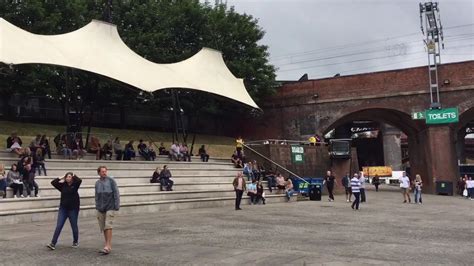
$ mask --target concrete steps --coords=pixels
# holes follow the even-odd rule
[[[0,158],[5,159],[11,159],[11,161],[17,161],[19,156],[15,153],[9,152],[2,150],[0,153]],[[209,158],[208,163],[214,163],[218,162],[223,163],[230,163],[230,155],[229,158]],[[63,155],[59,155],[54,153],[51,154],[52,159],[46,159],[46,161],[57,160],[74,161],[78,161],[74,159],[69,160],[64,158]],[[172,162],[168,156],[160,155],[156,157],[155,162],[164,163]],[[83,158],[83,160],[92,161],[96,161],[95,158],[96,158],[95,154],[86,154]],[[134,161],[126,161],[127,162],[150,162],[145,160],[142,156],[137,156]],[[196,156],[191,157],[192,162],[201,162],[200,157]],[[99,162],[124,162],[124,161],[108,160],[99,160]],[[115,160],[115,157],[111,158]]]
[[[213,175],[211,176],[223,175],[227,176],[231,175],[235,176],[240,169],[226,168],[214,168],[206,169],[202,167],[198,168],[188,168],[178,169],[169,167],[171,174],[174,176],[178,175],[199,176],[204,176]],[[97,169],[89,168],[76,168],[70,167],[66,168],[62,167],[56,167],[52,168],[47,168],[48,176],[64,176],[66,172],[70,172],[71,171],[75,174],[80,177],[85,176],[92,176],[97,175]],[[108,174],[111,176],[151,176],[155,170],[155,168],[143,169],[122,169],[108,168]]]
[[[106,165],[110,176],[114,177],[119,187],[121,195],[121,214],[130,214],[198,208],[208,208],[226,206],[233,209],[235,194],[231,184],[236,175],[242,169],[235,169],[231,163],[226,159],[211,161],[204,163],[199,161],[191,162],[171,162],[166,157],[160,158],[164,161],[107,161],[85,160],[69,160],[53,159],[46,162],[48,176],[37,176],[36,181],[40,188],[40,198],[18,198],[0,199],[0,224],[11,224],[25,222],[55,220],[60,198],[60,193],[50,183],[52,179],[63,176],[67,172],[71,171],[83,180],[79,193],[81,197],[81,217],[95,216],[95,209],[94,187],[98,177],[96,168],[100,165]],[[163,164],[167,164],[173,176],[174,186],[174,191],[159,191],[159,185],[148,183],[157,166],[161,168]],[[273,195],[267,191],[267,203],[286,202],[284,195]],[[0,162],[7,166],[16,162],[17,158],[3,157],[0,152]],[[245,196],[242,205],[245,206],[247,201]],[[11,194],[10,188],[7,194]],[[268,186],[265,181],[264,187]]]
[[[120,199],[122,203],[132,203],[156,201],[166,200],[189,199],[220,197],[231,197],[235,195],[234,191],[230,189],[225,190],[211,190],[193,191],[189,190],[185,191],[164,191],[146,192],[124,193],[120,193]],[[59,206],[60,195],[55,196],[41,197],[37,198],[33,197],[27,198],[5,199],[1,200],[1,211],[12,210],[31,209],[50,208]],[[82,195],[80,191],[81,205],[95,205],[95,199],[94,195]]]
[[[209,175],[203,176],[194,176],[174,175],[172,178],[176,185],[186,183],[225,182],[230,184],[235,177],[232,175],[222,175],[213,176]],[[118,176],[114,177],[114,178],[119,186],[130,184],[143,184],[150,185],[149,181],[152,175],[148,176]],[[35,179],[41,189],[47,187],[52,187],[50,183],[53,179],[57,177],[47,176],[37,176]],[[82,176],[82,187],[89,185],[94,185],[98,178],[97,176]]]
[[[94,168],[96,169],[100,166],[105,165],[109,168],[122,169],[134,168],[135,169],[148,169],[152,168],[161,167],[165,164],[170,168],[194,168],[198,167],[215,168],[219,168],[232,166],[232,162],[202,162],[198,161],[194,162],[182,162],[168,161],[164,162],[154,161],[122,161],[100,160],[65,160],[53,159],[51,160],[46,160],[45,162],[46,168],[57,167],[63,167]],[[15,158],[0,158],[0,162],[7,166],[18,162],[19,159]]]
[[[231,182],[201,182],[199,183],[175,183],[173,186],[173,190],[178,192],[181,191],[197,191],[220,190],[228,190],[233,188]],[[128,184],[119,186],[120,193],[138,193],[142,192],[146,193],[151,192],[160,192],[160,185],[155,183],[151,184],[136,183],[138,184]],[[51,186],[40,187],[40,193],[41,197],[58,196],[60,195],[60,192],[50,185]],[[94,195],[95,185],[81,185],[80,192],[80,196],[90,196]]]
[[[215,197],[192,199],[186,199],[168,200],[156,201],[140,202],[122,203],[119,215],[131,215],[139,213],[153,213],[165,211],[169,211],[186,209],[205,208],[228,207],[229,211],[233,211],[233,207],[235,200],[235,196],[219,197]],[[36,209],[22,209],[3,211],[5,210],[0,210],[0,224],[7,225],[30,222],[49,221],[55,221],[57,216],[57,206],[53,207]],[[96,213],[94,205],[81,205],[80,217],[95,217]],[[266,202],[268,204],[287,202],[284,195],[267,195]],[[241,206],[245,209],[250,208],[260,208],[265,206],[248,206],[248,197],[244,195]],[[296,201],[296,197],[292,197],[292,201]]]

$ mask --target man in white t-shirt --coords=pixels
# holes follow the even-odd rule
[[[472,177],[468,177],[468,180],[464,181],[466,182],[466,188],[468,192],[468,199],[473,200],[474,200],[474,180],[472,180]]]
[[[403,171],[402,176],[399,180],[401,190],[404,198],[404,202],[402,203],[407,203],[407,199],[409,204],[410,202],[411,204],[411,199],[409,194],[410,186],[410,180],[408,176],[407,176],[405,171],[404,173]]]

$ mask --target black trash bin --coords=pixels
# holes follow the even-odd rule
[[[449,181],[436,181],[436,194],[439,195],[445,195],[452,196],[453,194],[453,182]]]
[[[321,201],[322,191],[322,186],[319,184],[310,184],[309,187],[309,199],[313,201]]]

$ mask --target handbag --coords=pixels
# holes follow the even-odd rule
[[[463,196],[466,197],[468,196],[468,192],[467,189],[464,189],[463,192]]]

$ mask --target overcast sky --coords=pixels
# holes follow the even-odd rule
[[[427,58],[420,29],[419,6],[417,0],[361,0],[357,1],[345,0],[227,0],[228,5],[234,6],[237,12],[250,14],[259,20],[259,25],[267,32],[261,43],[269,46],[270,60],[278,69],[276,77],[280,80],[297,80],[306,72],[310,78],[330,77],[338,73],[344,75],[427,65]],[[470,60],[474,60],[474,0],[440,0],[439,6],[445,39],[445,48],[441,53],[442,63]]]

